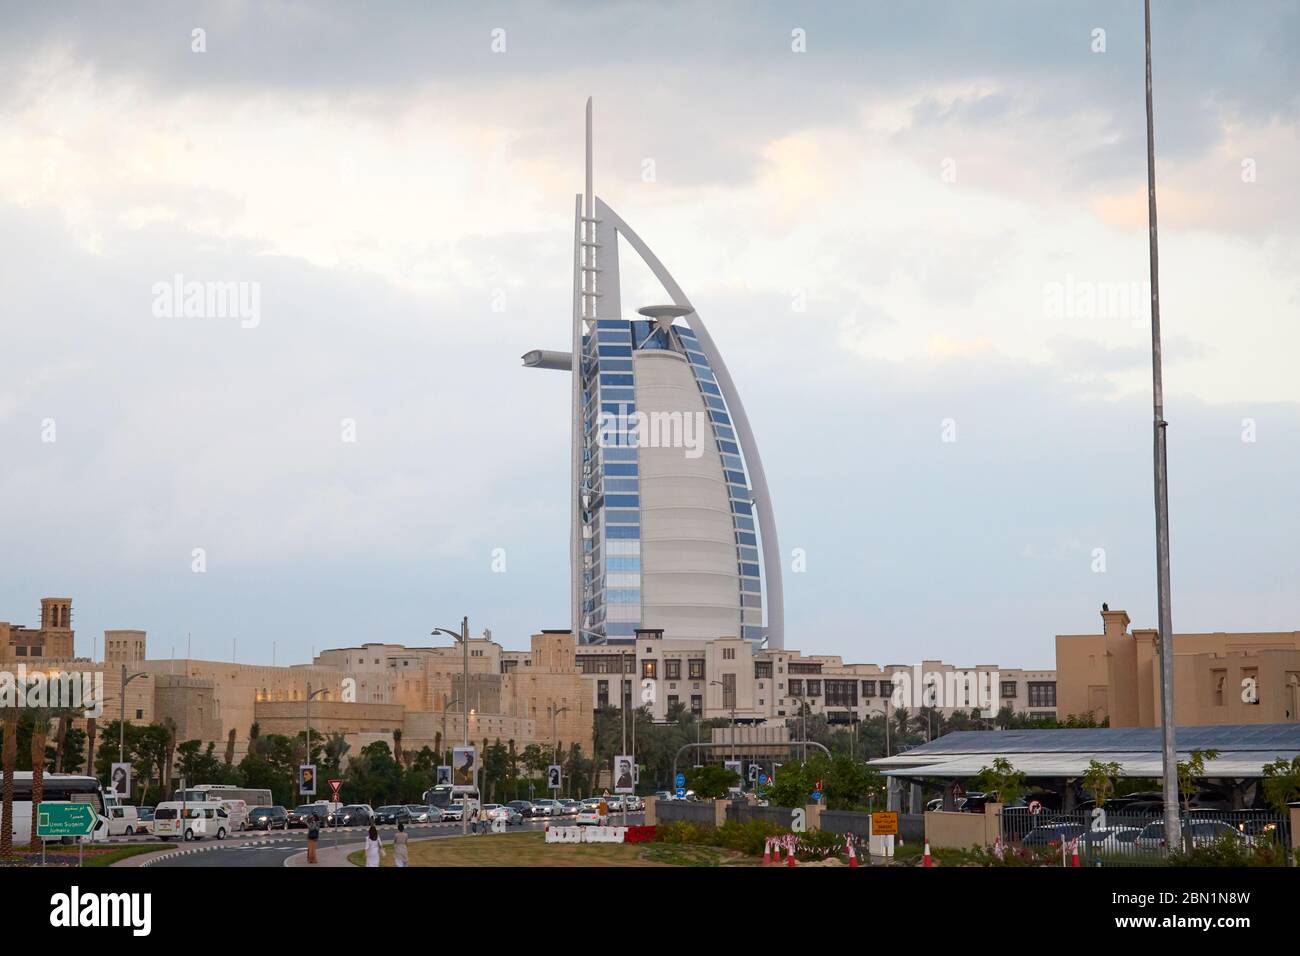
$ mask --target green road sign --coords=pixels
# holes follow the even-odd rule
[[[41,802],[38,807],[37,836],[43,838],[80,837],[92,835],[98,823],[98,817],[92,805],[85,803],[63,802]]]

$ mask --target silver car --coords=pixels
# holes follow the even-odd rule
[[[442,811],[438,808],[433,806],[411,805],[406,805],[406,809],[410,812],[412,821],[418,823],[437,823],[442,821],[443,817]]]
[[[510,826],[523,825],[523,816],[519,811],[507,805],[485,804],[482,809],[484,816],[489,820],[504,819],[505,823]]]

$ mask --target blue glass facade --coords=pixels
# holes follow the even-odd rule
[[[721,459],[734,528],[741,637],[757,641],[763,639],[761,571],[749,481],[725,400],[694,333],[684,325],[662,327],[652,320],[598,319],[582,338],[581,393],[583,431],[580,498],[583,555],[581,621],[581,640],[586,643],[630,641],[642,623],[641,507],[638,441],[633,415],[637,410],[633,350],[671,350],[686,358],[708,414],[712,440]],[[611,416],[618,424],[611,429]]]

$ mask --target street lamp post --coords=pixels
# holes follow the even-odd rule
[[[121,667],[120,704],[119,737],[119,763],[125,763],[125,721],[126,689],[130,682],[136,678],[148,676],[143,672],[128,675],[127,667],[124,662]]]
[[[791,694],[792,699],[797,699],[800,703],[800,717],[801,761],[806,763],[807,754],[806,711],[807,704],[805,696]]]
[[[306,747],[304,763],[311,764],[311,746],[310,703],[313,698],[326,692],[327,688],[321,688],[313,691],[309,682],[306,691],[306,700],[305,704],[306,716]],[[313,779],[313,786],[315,782]]]
[[[736,715],[735,699],[734,698],[729,706],[730,716],[730,750],[732,763],[736,761],[735,715]],[[725,696],[725,685],[719,681],[714,680],[709,683],[722,688]]]
[[[1158,240],[1154,150],[1150,0],[1144,2],[1146,139],[1147,145],[1149,252],[1153,393],[1154,482],[1157,558],[1157,587],[1159,627],[1163,786],[1166,844],[1172,848],[1180,843],[1174,714],[1174,674],[1170,571],[1170,542],[1168,498],[1167,422],[1164,417],[1161,326],[1158,272]]]
[[[558,739],[556,727],[556,719],[560,713],[569,712],[570,708],[566,706],[557,709],[553,709],[553,705],[547,705],[550,712],[552,727],[552,731],[553,749],[554,755],[553,759],[555,763],[559,764],[558,747]]]
[[[469,743],[468,728],[468,681],[469,677],[468,618],[463,616],[460,633],[448,629],[436,627],[431,634],[441,633],[447,635],[460,642],[462,649],[463,666],[462,671],[462,685],[461,700],[463,716],[462,739],[462,746],[467,748]],[[468,833],[468,813],[467,802],[463,801],[461,817],[462,827],[462,836]],[[453,766],[453,780],[455,771]]]

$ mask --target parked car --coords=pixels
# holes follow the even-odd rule
[[[373,823],[394,825],[398,823],[412,823],[410,811],[403,805],[384,805],[374,811]]]
[[[154,806],[143,806],[136,809],[138,816],[136,833],[153,833]]]
[[[109,836],[125,835],[129,836],[139,832],[138,813],[138,808],[130,805],[116,805],[107,808],[108,825],[107,832]]]
[[[484,804],[480,815],[490,821],[502,818],[507,825],[521,825],[523,821],[522,814],[514,808],[507,805],[493,804]]]
[[[584,801],[577,813],[574,822],[578,826],[590,825],[603,826],[608,824],[609,820],[608,816],[601,814],[599,805],[600,801]]]
[[[1087,827],[1081,824],[1065,823],[1052,823],[1032,828],[1022,839],[1022,844],[1031,846],[1058,845],[1064,842],[1076,839],[1087,831]]]
[[[1088,849],[1101,852],[1131,850],[1136,847],[1136,841],[1143,829],[1139,827],[1127,826],[1108,826],[1087,831],[1080,837],[1080,849]]]
[[[943,810],[943,798],[937,798],[929,801],[926,805],[926,810],[930,812],[938,812]],[[960,797],[955,799],[954,804],[954,811],[959,812],[965,808],[967,801],[967,797]]]
[[[177,836],[187,841],[213,836],[218,840],[223,840],[231,831],[229,816],[219,801],[200,801],[194,802],[168,801],[157,804],[154,815],[154,830],[159,839],[165,841]]]
[[[1246,835],[1232,825],[1221,820],[1197,820],[1182,823],[1183,844],[1189,841],[1193,847],[1209,846],[1221,839],[1227,837],[1239,840],[1246,845],[1252,845],[1254,841],[1252,837]],[[1136,845],[1148,849],[1156,849],[1166,846],[1164,821],[1156,821],[1146,825],[1136,839]]]
[[[247,824],[249,829],[271,831],[276,829],[287,830],[289,826],[288,811],[282,806],[276,805],[265,807],[257,807],[249,812]]]
[[[331,815],[331,826],[368,826],[376,814],[369,805],[356,804],[341,807]]]
[[[442,811],[438,807],[418,805],[410,804],[405,807],[410,812],[412,822],[421,823],[437,823],[442,821],[443,817]]]
[[[327,813],[325,806],[318,804],[310,804],[297,807],[288,813],[288,828],[307,828],[314,819],[318,826],[323,824]]]
[[[559,801],[549,798],[539,798],[531,801],[531,814],[525,814],[535,817],[549,817],[562,815],[562,806]]]

